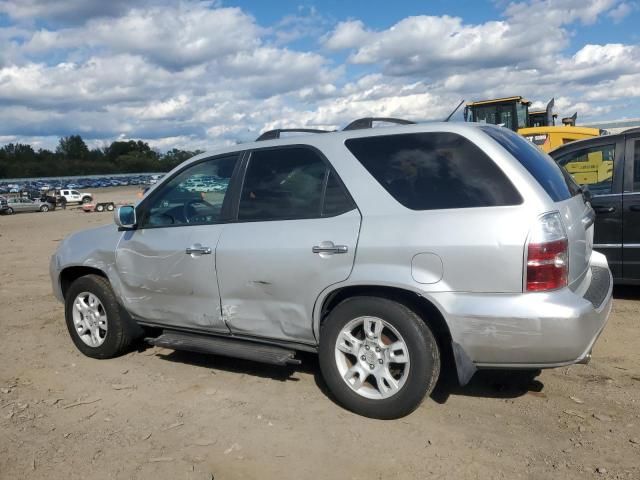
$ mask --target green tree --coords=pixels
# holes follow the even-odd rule
[[[62,137],[59,142],[56,152],[61,155],[66,159],[73,160],[86,160],[89,155],[89,150],[82,138],[78,135],[73,135],[66,137]]]

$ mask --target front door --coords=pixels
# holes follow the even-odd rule
[[[626,146],[626,157],[625,175],[626,179],[623,197],[623,275],[625,280],[635,282],[640,282],[640,136],[627,137]]]
[[[130,313],[142,322],[200,330],[228,332],[221,315],[219,290],[215,267],[215,249],[227,221],[228,188],[238,157],[228,156],[206,160],[190,165],[152,192],[136,209],[138,224],[135,230],[124,232],[116,251],[116,264],[122,284],[123,302]]]
[[[594,229],[594,243],[593,248],[606,256],[614,278],[618,279],[622,278],[623,272],[622,265],[623,259],[622,246],[623,224],[622,188],[624,173],[624,142],[604,137],[594,142],[589,142],[589,146],[582,147],[578,146],[555,160],[569,172],[578,184],[588,186],[592,196],[591,203],[596,214]]]
[[[309,148],[296,146],[254,151],[249,159],[240,196],[236,222],[227,226],[222,233],[216,253],[224,319],[233,333],[259,337],[313,344],[312,313],[315,301],[325,288],[348,278],[354,262],[361,217],[359,212],[343,185],[326,160],[317,152]]]

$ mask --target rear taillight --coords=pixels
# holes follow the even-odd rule
[[[543,215],[539,218],[530,233],[527,246],[526,269],[526,291],[545,291],[558,289],[567,286],[568,280],[568,240],[559,213],[554,212]]]

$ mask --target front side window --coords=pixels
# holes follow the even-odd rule
[[[239,205],[238,220],[247,221],[314,218],[321,215],[323,189],[328,168],[320,156],[311,149],[298,147],[266,150],[259,150],[252,153],[246,172]]]
[[[430,132],[425,133],[379,136],[349,139],[345,143],[350,151],[379,183],[399,202],[406,207],[415,210],[424,210],[514,205],[522,202],[522,198],[503,172],[482,150],[465,138],[457,134],[446,132]]]
[[[615,153],[615,143],[588,148],[585,148],[568,153],[556,159],[557,163],[567,171],[579,185],[588,185],[590,191],[594,194],[608,194],[612,192],[613,172]]]
[[[145,203],[139,216],[138,224],[139,228],[184,225],[198,225],[219,223],[222,219],[222,208],[233,172],[238,159],[237,155],[212,159],[197,163],[187,168],[161,186]]]

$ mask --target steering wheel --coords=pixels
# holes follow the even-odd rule
[[[183,209],[183,215],[186,223],[191,223],[191,218],[196,209],[192,206],[195,204],[200,204],[204,205],[213,209],[215,206],[208,202],[203,199],[192,199],[185,202]]]

